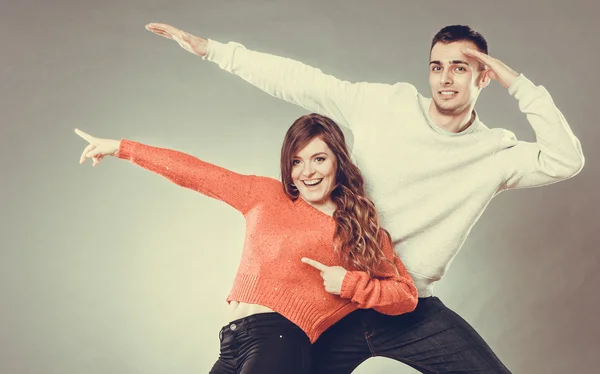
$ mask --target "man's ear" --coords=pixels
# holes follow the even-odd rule
[[[489,76],[489,72],[490,72],[489,68],[487,68],[481,72],[480,75],[478,85],[479,88],[482,89],[486,87],[490,83],[491,79]]]

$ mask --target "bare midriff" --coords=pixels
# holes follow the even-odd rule
[[[267,313],[274,312],[273,310],[267,307],[261,305],[245,303],[243,302],[232,301],[229,303],[230,321],[232,321],[247,317],[251,315],[262,313]]]

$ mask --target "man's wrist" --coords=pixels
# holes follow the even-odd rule
[[[511,76],[507,82],[506,88],[508,89],[512,86],[519,76],[521,74],[514,72],[511,75]]]

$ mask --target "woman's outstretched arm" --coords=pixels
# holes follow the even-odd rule
[[[244,214],[259,200],[261,194],[252,192],[252,187],[258,180],[265,179],[256,176],[239,174],[226,169],[206,162],[185,153],[169,149],[154,147],[124,139],[120,140],[106,139],[94,137],[76,128],[75,132],[89,143],[81,155],[80,163],[84,163],[87,158],[91,158],[95,167],[105,156],[112,156],[127,160],[145,169],[161,175],[180,186],[194,190],[208,196],[225,202]]]

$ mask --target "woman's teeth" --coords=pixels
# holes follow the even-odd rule
[[[314,186],[318,184],[323,180],[321,179],[317,179],[313,180],[304,180],[303,183],[307,186]]]

